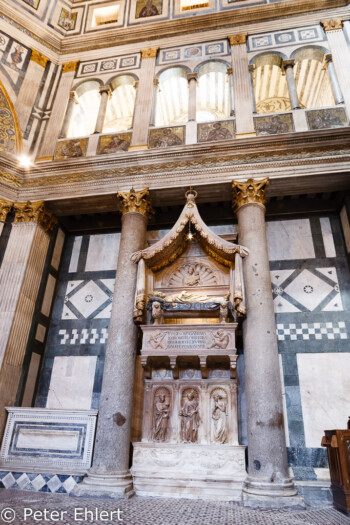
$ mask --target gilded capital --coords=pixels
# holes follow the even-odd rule
[[[148,188],[140,191],[136,191],[132,188],[129,192],[117,192],[117,198],[119,199],[122,215],[132,212],[135,213],[139,213],[147,217],[147,218],[154,213],[152,209],[150,197]]]
[[[247,38],[247,33],[243,33],[241,34],[231,35],[227,37],[231,46],[235,45],[239,45],[246,44]]]
[[[151,58],[155,58],[159,49],[159,47],[154,47],[156,48],[150,48],[141,50],[141,58],[144,59]]]
[[[14,207],[15,214],[14,223],[34,222],[38,223],[45,231],[50,232],[52,231],[57,223],[57,219],[55,217],[52,212],[47,209],[44,201],[40,201],[32,202],[29,201],[25,203],[14,203],[13,207]]]
[[[48,61],[49,63],[49,58],[41,54],[41,53],[34,49],[30,50],[32,51],[30,58],[30,60],[38,64],[44,68],[46,67],[47,63]]]
[[[5,222],[8,214],[11,211],[13,204],[14,203],[3,199],[0,199],[0,222]]]
[[[252,203],[257,203],[265,205],[266,201],[266,196],[265,196],[267,187],[269,184],[269,178],[258,180],[250,179],[246,182],[232,181],[233,197],[233,207],[234,211],[236,211],[245,204]]]
[[[336,18],[334,19],[326,20],[322,20],[321,23],[325,31],[340,30],[342,29],[342,19],[340,18]]]
[[[78,67],[80,61],[78,60],[79,61],[74,61],[66,63],[64,63],[62,69],[62,73],[70,72],[75,71]]]

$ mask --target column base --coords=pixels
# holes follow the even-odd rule
[[[89,474],[84,478],[83,482],[77,485],[70,494],[71,497],[77,497],[115,499],[128,499],[134,495],[132,476],[128,470],[119,474],[110,475],[98,474]]]
[[[306,508],[303,498],[299,496],[296,488],[292,479],[286,479],[280,482],[271,482],[247,477],[243,484],[242,497],[242,502],[244,506],[254,508],[277,508],[301,510]]]

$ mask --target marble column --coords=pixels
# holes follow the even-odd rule
[[[253,112],[254,114],[257,113],[256,107],[256,103],[254,89],[254,79],[253,77],[255,69],[254,63],[248,66],[250,85],[251,95]]]
[[[0,199],[0,237],[8,214],[11,210],[14,203],[3,199]]]
[[[331,86],[335,102],[336,105],[344,103],[343,97],[341,91],[335,70],[331,54],[326,54],[325,57],[325,66],[327,71]]]
[[[249,74],[248,67],[248,55],[246,42],[247,38],[247,34],[239,34],[228,37],[231,47],[232,74],[233,76],[233,86],[235,105],[236,138],[243,138],[256,135],[254,124],[253,116]]]
[[[79,61],[62,64],[62,74],[58,85],[57,94],[54,101],[49,121],[45,132],[43,138],[42,146],[41,146],[37,160],[52,160],[55,152],[56,145],[64,119],[65,113],[66,113],[65,109],[67,106],[75,74]]]
[[[157,95],[159,88],[159,80],[158,78],[154,78],[153,83],[153,93],[152,104],[150,122],[150,126],[155,126],[156,112],[157,99]]]
[[[293,68],[295,64],[295,60],[284,60],[283,64],[286,76],[287,83],[289,94],[290,101],[292,110],[296,109],[300,109],[300,104],[298,95],[294,76],[293,72]]]
[[[340,88],[348,114],[350,114],[350,77],[349,73],[350,69],[350,50],[343,31],[343,23],[341,19],[337,18],[338,19],[323,20],[322,24],[326,34],[332,56],[332,61],[334,65],[336,76],[339,82]]]
[[[19,122],[22,134],[25,132],[40,86],[45,69],[49,60],[49,59],[34,49],[32,49],[30,60],[22,85],[15,103],[15,107]]]
[[[78,104],[78,101],[76,97],[76,93],[75,91],[71,91],[69,97],[67,108],[60,136],[60,138],[66,138],[67,136],[68,130],[70,123],[73,110],[75,104]]]
[[[233,181],[233,205],[238,218],[239,242],[249,249],[249,256],[244,259],[244,278],[246,290],[247,316],[243,326],[243,337],[245,369],[245,382],[248,448],[248,474],[243,487],[243,501],[246,506],[271,508],[276,507],[303,507],[302,499],[297,497],[297,491],[288,471],[286,443],[283,415],[282,394],[275,318],[272,294],[265,222],[265,194],[269,179],[257,181],[250,179],[246,182]]]
[[[198,77],[197,73],[188,73],[187,76],[189,92],[188,95],[188,121],[196,121],[196,112],[197,104],[196,100],[197,82],[197,77]]]
[[[142,57],[139,80],[139,88],[137,92],[134,113],[134,120],[132,140],[130,149],[146,149],[148,146],[148,134],[151,115],[152,110],[153,92],[154,85],[153,84],[156,58],[159,47],[155,48],[145,49],[141,51],[141,59]]]
[[[0,438],[3,432],[6,419],[5,406],[10,406],[14,404],[20,379],[23,362],[42,276],[51,233],[57,221],[45,207],[44,201],[36,202],[14,203],[15,217],[0,270]]]
[[[230,116],[233,116],[235,111],[234,102],[233,80],[232,72],[232,69],[231,67],[226,69],[227,73],[229,85],[230,103]]]
[[[114,294],[110,322],[99,411],[97,430],[92,467],[83,482],[74,489],[73,496],[87,496],[106,497],[119,499],[129,497],[133,494],[132,478],[129,469],[130,440],[132,408],[137,342],[137,328],[133,321],[133,310],[138,266],[131,261],[131,255],[135,252],[143,249],[145,244],[147,221],[151,208],[148,189],[136,193],[132,188],[131,192],[118,192],[122,214],[122,227]]]
[[[100,86],[99,91],[101,96],[99,110],[95,127],[95,129],[94,133],[95,133],[99,134],[103,132],[103,127],[107,109],[108,101],[112,93],[111,90],[110,86],[106,85],[107,86]]]

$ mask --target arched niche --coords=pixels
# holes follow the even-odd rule
[[[287,81],[283,69],[283,61],[282,57],[276,54],[265,54],[257,57],[254,62],[254,70],[253,79],[254,91],[257,113],[261,114],[282,112],[291,110]]]
[[[220,61],[209,61],[200,65],[197,70],[198,74],[197,93],[196,102],[197,100],[196,114],[197,112],[196,120],[199,122],[206,122],[221,119],[227,119],[230,115],[230,91],[227,73],[227,65]]]
[[[156,99],[155,125],[158,127],[184,123],[188,121],[188,88],[187,71],[184,67],[179,66],[165,69],[158,76],[159,82],[158,91]]]
[[[16,155],[22,152],[22,139],[17,115],[11,100],[2,82],[0,80],[0,151]]]
[[[131,129],[132,125],[136,94],[135,84],[136,78],[132,75],[127,74],[114,77],[110,82],[112,94],[108,101],[107,109],[102,133],[126,131]]]

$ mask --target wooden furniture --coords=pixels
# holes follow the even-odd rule
[[[331,483],[331,488],[333,496],[333,503],[336,508],[346,513],[350,513],[350,429],[345,430],[329,430],[325,431],[325,435],[322,439],[322,446],[327,447],[328,458],[330,471]]]

